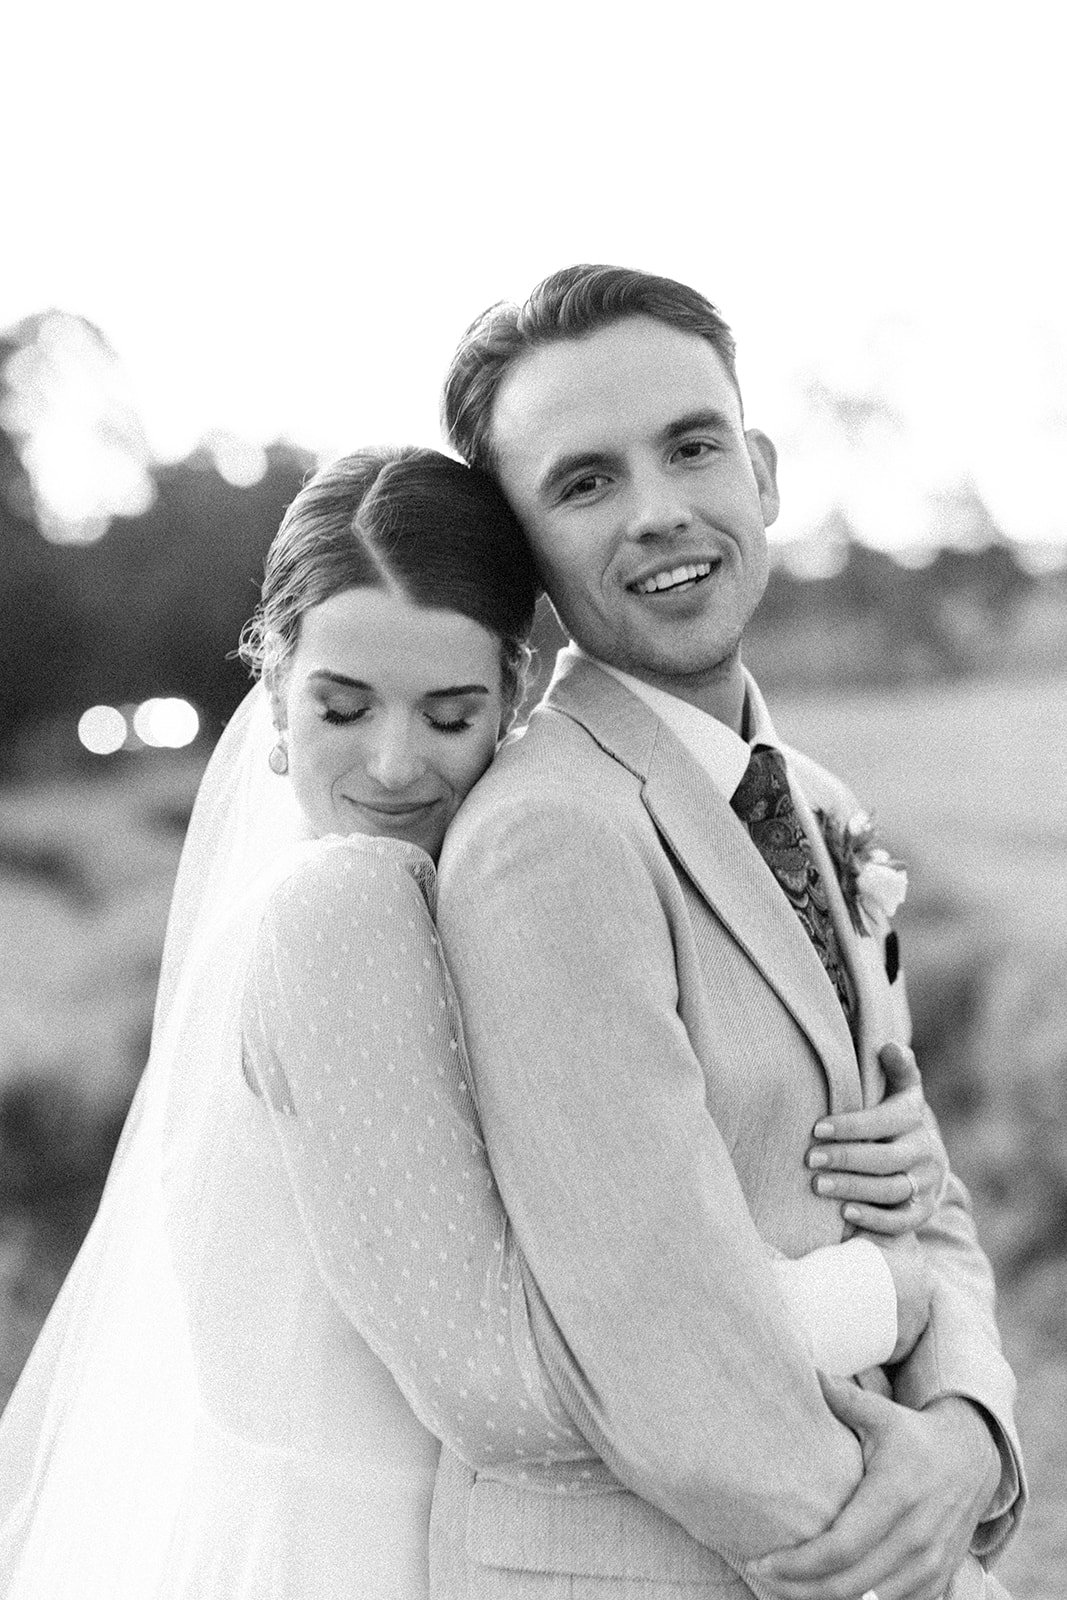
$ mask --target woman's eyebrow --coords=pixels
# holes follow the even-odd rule
[[[485,685],[479,684],[466,684],[428,691],[422,698],[429,700],[445,699],[475,694],[480,695],[488,695],[489,691]]]
[[[309,673],[308,682],[326,682],[373,693],[371,685],[365,682],[328,669],[322,668]]]
[[[373,686],[366,682],[326,668],[319,668],[308,674],[308,681],[313,683],[324,682],[370,693],[374,692]],[[425,700],[440,700],[459,697],[466,695],[489,695],[489,689],[485,684],[471,683],[428,690],[421,698]]]

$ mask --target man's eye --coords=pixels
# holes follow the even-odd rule
[[[694,460],[699,459],[713,451],[715,447],[711,441],[699,439],[683,441],[676,449],[675,455],[685,460]]]
[[[596,492],[607,482],[606,474],[596,474],[589,474],[569,485],[564,492],[562,499],[566,500],[583,497]]]

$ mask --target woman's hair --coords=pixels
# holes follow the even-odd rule
[[[433,450],[406,447],[368,450],[346,456],[315,473],[292,501],[268,552],[260,606],[242,634],[239,654],[271,687],[297,646],[301,619],[309,609],[344,591],[361,588],[396,590],[415,605],[465,615],[500,639],[504,703],[512,709],[521,699],[530,652],[527,645],[540,583],[517,518],[489,477]]]

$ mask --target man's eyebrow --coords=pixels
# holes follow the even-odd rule
[[[546,499],[569,477],[617,466],[620,458],[616,453],[606,450],[588,450],[565,454],[552,462],[538,483],[538,492]],[[673,419],[661,429],[658,437],[660,444],[668,444],[689,433],[703,429],[723,430],[731,428],[734,424],[727,412],[714,408],[700,408]]]
[[[619,457],[607,451],[586,450],[566,454],[555,459],[539,481],[538,490],[542,497],[549,498],[566,479],[576,474],[585,474],[591,471],[616,465]]]
[[[691,432],[709,429],[717,430],[728,429],[733,425],[727,413],[714,408],[702,408],[685,414],[669,423],[661,430],[660,438],[663,443],[669,443]]]
[[[373,686],[366,682],[322,667],[311,672],[307,680],[312,683],[325,682],[370,693],[374,693]],[[488,695],[489,689],[485,684],[472,683],[439,688],[427,691],[421,698],[428,700],[442,700],[469,695]]]

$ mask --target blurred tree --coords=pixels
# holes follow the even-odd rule
[[[66,684],[84,646],[79,609],[58,551],[41,538],[36,518],[33,487],[19,451],[17,438],[3,425],[9,394],[7,376],[10,360],[20,350],[16,336],[0,337],[0,583],[0,742],[15,726],[61,708]]]
[[[0,339],[0,543],[4,572],[0,593],[0,739],[28,723],[67,712],[73,717],[92,702],[134,702],[153,694],[186,696],[208,715],[208,732],[217,731],[247,687],[246,670],[229,657],[256,602],[265,552],[287,505],[314,464],[312,454],[288,443],[242,453],[240,443],[217,436],[183,462],[155,467],[113,353],[97,329],[82,319],[51,311],[25,319]]]
[[[275,444],[266,451],[263,477],[243,488],[224,479],[207,450],[157,472],[155,505],[141,517],[117,519],[97,546],[70,553],[81,567],[79,588],[95,645],[80,668],[80,697],[120,703],[154,694],[180,695],[197,703],[217,731],[248,687],[247,669],[229,657],[257,601],[265,554],[286,507],[315,463],[310,453],[288,444]]]

